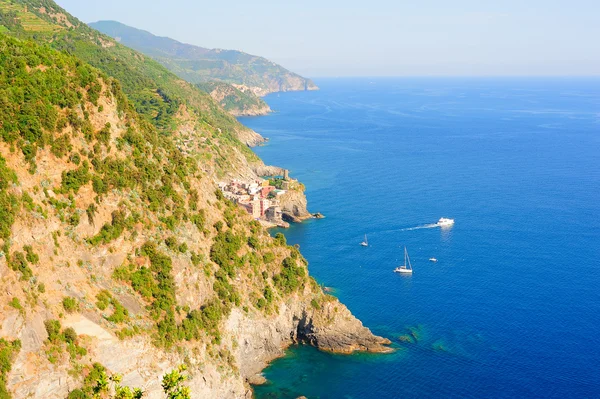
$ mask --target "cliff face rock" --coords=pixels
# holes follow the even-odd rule
[[[260,164],[262,165],[256,165],[253,167],[253,171],[257,174],[256,175],[261,177],[268,176],[282,176],[284,172],[284,169],[280,167],[274,166],[264,165]]]
[[[297,190],[289,190],[284,194],[279,197],[280,204],[283,214],[284,220],[290,222],[300,222],[303,220],[311,218],[312,216],[307,209],[307,200],[303,191]]]
[[[270,107],[249,88],[243,85],[227,84],[228,83],[214,81],[212,82],[199,83],[197,86],[202,90],[206,92],[228,112],[234,116],[259,116],[269,114],[271,111]]]
[[[391,351],[386,345],[392,343],[387,339],[376,336],[355,317],[351,313],[344,305],[336,300],[324,303],[319,310],[308,310],[299,322],[298,329],[298,341],[310,344],[322,350],[338,353],[349,354],[356,351],[377,352],[381,353]]]
[[[254,147],[259,145],[265,142],[265,139],[258,133],[253,130],[249,129],[245,129],[237,132],[237,139],[249,147]]]
[[[320,349],[336,353],[350,354],[356,351],[383,353],[392,351],[386,345],[391,344],[389,340],[376,336],[357,319],[353,316],[349,310],[335,298],[330,297],[316,309],[311,303],[311,290],[307,289],[304,293],[296,296],[281,304],[277,313],[270,316],[258,318],[247,315],[239,311],[233,312],[226,323],[227,330],[236,334],[238,345],[235,355],[239,365],[241,376],[253,383],[262,381],[259,374],[271,360],[284,355],[284,349],[293,344],[302,343],[310,344]]]

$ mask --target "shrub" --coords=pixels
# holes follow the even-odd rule
[[[90,181],[91,177],[89,170],[89,164],[85,160],[81,167],[76,169],[67,171],[63,171],[62,176],[62,188],[64,192],[71,192],[77,193],[82,186],[86,184]]]
[[[67,399],[91,399],[91,397],[81,389],[75,389],[68,393]]]
[[[63,336],[66,343],[74,344],[77,340],[77,334],[73,328],[71,327],[67,327],[63,332]]]
[[[129,315],[127,309],[122,306],[122,304],[113,298],[112,300],[112,304],[114,308],[113,314],[107,318],[107,320],[116,323],[122,323],[128,320],[129,319]]]
[[[286,238],[284,234],[280,232],[278,232],[275,236],[274,238],[276,245],[281,246],[283,247],[287,245],[287,243]]]
[[[97,235],[93,237],[88,239],[88,241],[91,245],[106,244],[116,239],[121,235],[125,228],[126,222],[125,218],[125,214],[121,211],[114,211],[112,214],[112,220],[110,224],[105,224]]]
[[[9,303],[10,306],[22,312],[24,309],[20,302],[20,301],[17,297],[13,297],[13,298]]]
[[[62,303],[63,307],[68,313],[72,313],[78,310],[79,306],[77,301],[75,298],[71,297],[64,297]]]
[[[108,290],[102,290],[101,292],[97,294],[96,298],[97,298],[96,306],[102,311],[106,309],[110,303],[112,299],[112,297]]]
[[[28,245],[27,245],[22,248],[25,250],[26,254],[26,260],[31,263],[33,264],[37,264],[39,261],[39,256],[34,252],[32,247]]]
[[[0,337],[0,399],[10,399],[11,397],[6,385],[7,378],[7,374],[11,371],[14,358],[21,348],[21,341],[17,340],[10,342]]]
[[[254,249],[259,249],[260,243],[258,239],[258,238],[253,235],[249,237],[247,242],[250,247]]]
[[[58,320],[49,319],[44,322],[45,328],[47,332],[48,336],[48,340],[51,342],[55,342],[61,338],[60,334],[61,326],[60,321]]]
[[[27,260],[24,254],[20,252],[15,252],[12,256],[9,264],[12,270],[16,271],[21,273],[21,280],[29,280],[33,275],[33,271],[29,268]]]

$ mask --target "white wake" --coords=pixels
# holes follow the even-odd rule
[[[439,227],[439,224],[437,223],[432,223],[434,224],[429,224],[421,225],[413,227],[405,228],[398,230],[401,231],[409,231],[421,229],[427,229]]]

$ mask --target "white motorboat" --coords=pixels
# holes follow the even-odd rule
[[[430,260],[428,261],[432,262],[436,262],[439,261],[435,258],[433,257],[428,259]]]
[[[443,217],[439,219],[437,225],[441,227],[443,227],[452,226],[454,223],[454,219],[444,218]]]
[[[412,274],[413,271],[409,256],[408,255],[406,247],[404,249],[404,265],[398,267],[394,269],[394,272],[405,274]]]

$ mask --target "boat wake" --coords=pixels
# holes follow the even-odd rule
[[[413,227],[405,228],[398,230],[401,231],[409,231],[421,229],[426,229],[435,228],[441,226],[437,223],[432,223],[434,224],[429,224],[421,225]]]

